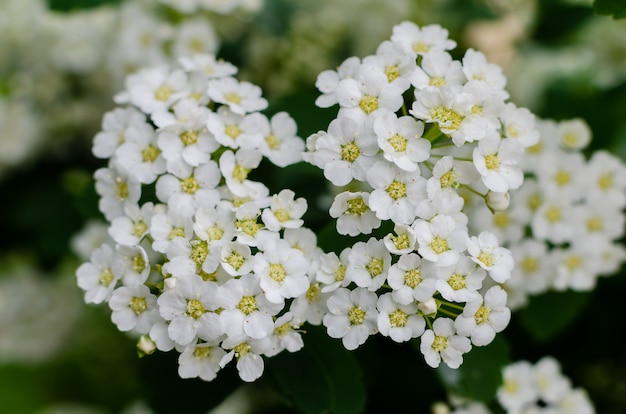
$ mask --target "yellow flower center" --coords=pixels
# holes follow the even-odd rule
[[[561,216],[561,212],[559,208],[554,206],[552,206],[545,211],[545,216],[546,220],[552,223],[560,221],[562,217]]]
[[[207,238],[210,241],[214,241],[221,240],[223,236],[224,232],[225,231],[221,228],[217,226],[213,226],[213,227],[208,228],[206,232]]]
[[[522,270],[526,273],[533,273],[537,271],[539,267],[539,263],[537,259],[533,257],[527,256],[525,257],[524,257],[521,263]]]
[[[360,150],[354,141],[349,143],[341,146],[341,156],[342,160],[352,163],[358,158],[360,154]]]
[[[250,236],[254,236],[260,228],[260,226],[257,222],[257,218],[250,218],[252,219],[238,220],[235,222],[235,226],[244,233]]]
[[[116,179],[116,186],[115,188],[117,197],[122,201],[126,199],[129,195],[129,193],[128,184],[120,178],[118,176]]]
[[[196,179],[192,176],[181,180],[180,184],[181,186],[181,190],[185,193],[194,195],[200,188],[200,186]]]
[[[280,222],[284,222],[287,221],[291,219],[290,215],[289,210],[285,209],[278,209],[274,211],[275,218],[276,217]]]
[[[129,307],[138,315],[146,311],[147,307],[147,302],[145,298],[143,297],[133,297],[129,303]]]
[[[559,186],[564,186],[571,182],[571,176],[569,172],[565,170],[560,170],[555,174],[554,179],[555,183]]]
[[[500,212],[494,214],[493,221],[496,227],[501,228],[506,228],[509,224],[510,222],[508,214]]]
[[[414,288],[418,286],[422,281],[421,272],[417,269],[410,269],[404,273],[404,285],[405,285],[413,289]]]
[[[279,149],[281,145],[281,141],[276,135],[272,134],[271,134],[264,138],[266,139],[265,140],[267,145],[271,150],[275,150]]]
[[[487,267],[490,267],[494,265],[494,258],[492,254],[487,252],[482,252],[478,255],[477,259]]]
[[[365,268],[368,272],[372,278],[378,276],[383,273],[384,267],[384,262],[382,259],[378,258],[372,258],[369,263],[365,266]]]
[[[225,261],[236,270],[239,270],[244,263],[245,261],[243,256],[238,253],[233,251],[228,257]]]
[[[367,113],[365,114],[370,114],[376,110],[377,110],[379,105],[377,97],[369,95],[364,95],[362,99],[360,100],[359,105],[363,112]]]
[[[244,356],[251,351],[251,346],[247,343],[244,342],[234,347],[233,349],[235,353],[236,358],[240,358]]]
[[[430,246],[435,253],[437,254],[441,254],[448,250],[449,250],[449,248],[447,240],[440,237],[435,237],[431,243]]]
[[[174,227],[170,232],[167,239],[172,240],[177,237],[185,237],[185,233],[183,228],[179,227]]]
[[[314,283],[316,284],[311,284],[306,293],[305,296],[308,303],[312,303],[319,297],[320,293],[320,287],[319,283]]]
[[[466,284],[465,275],[461,275],[457,273],[453,273],[448,280],[448,283],[453,290],[457,291],[462,289],[466,287]]]
[[[209,253],[209,249],[206,241],[197,240],[192,242],[192,249],[190,257],[198,266],[202,265],[206,259]]]
[[[604,227],[602,218],[597,216],[596,216],[587,220],[586,227],[587,225],[587,230],[590,232],[597,232],[602,231]]]
[[[272,279],[279,283],[281,283],[285,280],[286,276],[287,275],[283,265],[279,263],[272,263],[271,265],[270,263],[269,275]]]
[[[348,312],[348,319],[351,325],[359,325],[363,323],[365,319],[365,312],[361,308],[357,306],[353,306]]]
[[[143,162],[152,163],[157,159],[160,153],[160,150],[156,147],[152,145],[149,145],[142,150],[142,158]]]
[[[192,354],[198,360],[204,359],[209,357],[211,353],[211,347],[206,346],[204,347],[195,347],[195,348]]]
[[[488,322],[489,320],[491,309],[484,306],[481,306],[476,312],[474,316],[475,321],[477,325],[483,324]]]
[[[368,209],[364,201],[361,197],[351,199],[347,201],[347,203],[348,207],[346,211],[347,213],[359,216],[366,212]]]
[[[532,146],[527,148],[527,151],[532,154],[536,154],[534,155],[541,153],[543,150],[543,144],[540,142],[538,142],[538,143]]]
[[[448,345],[448,342],[446,337],[436,335],[431,346],[436,351],[440,352],[446,349]]]
[[[242,102],[242,98],[238,93],[234,92],[229,92],[224,94],[224,99],[228,102],[239,104]]]
[[[397,65],[390,65],[385,68],[384,72],[387,77],[388,82],[392,82],[394,80],[399,77],[400,73],[399,68]]]
[[[258,306],[255,297],[251,296],[244,296],[240,301],[237,306],[237,307],[240,311],[246,315],[249,315],[258,310]]]
[[[132,230],[132,234],[136,237],[140,238],[144,235],[148,228],[148,227],[141,219],[139,220],[133,224]]]
[[[238,164],[236,164],[234,168],[232,173],[232,177],[236,180],[241,182],[247,179],[248,174],[250,170],[245,168],[242,166]]]
[[[388,142],[396,152],[405,152],[407,147],[407,142],[408,142],[406,138],[398,134],[395,134],[387,140]]]
[[[131,261],[131,268],[134,272],[138,273],[142,273],[146,268],[146,262],[144,258],[141,254],[137,254],[139,255],[134,256]]]
[[[162,85],[156,90],[154,95],[156,100],[163,101],[167,101],[171,96],[173,92],[173,91],[169,86],[165,85]]]
[[[450,186],[457,187],[458,185],[454,172],[451,170],[441,175],[440,180],[440,185],[442,188],[446,188]]]
[[[398,308],[391,313],[389,315],[390,322],[393,327],[405,327],[408,321],[408,314]]]
[[[225,126],[225,134],[230,137],[230,138],[235,139],[241,134],[241,130],[238,125],[230,124]]]
[[[196,299],[191,299],[193,300],[188,300],[187,303],[186,314],[191,317],[195,319],[199,319],[206,311],[203,305],[200,301]]]
[[[410,241],[408,234],[404,233],[397,236],[391,235],[391,237],[390,237],[393,242],[395,247],[399,250],[403,250],[408,248],[411,246]]]
[[[430,48],[426,43],[419,41],[421,42],[416,42],[412,44],[412,48],[414,52],[418,53],[423,54],[429,51],[431,49]]]
[[[431,79],[430,77],[429,84],[431,86],[443,86],[447,84],[447,81],[442,77],[432,77]]]
[[[597,183],[599,188],[603,190],[607,190],[612,188],[614,184],[613,181],[613,175],[610,173],[606,173],[601,175],[598,179]]]
[[[395,180],[386,188],[386,191],[393,200],[396,201],[402,198],[406,197],[406,184]]]
[[[500,165],[500,161],[497,155],[493,154],[488,154],[490,155],[485,156],[485,164],[488,170],[494,170],[498,169]]]
[[[114,278],[112,271],[108,268],[102,271],[99,276],[99,284],[103,285],[103,286],[107,287],[113,282]]]
[[[567,258],[565,264],[568,269],[568,270],[573,271],[580,267],[582,265],[582,261],[579,255],[572,255]]]
[[[189,146],[194,144],[197,143],[198,138],[199,134],[198,131],[189,130],[184,132],[180,134],[180,138],[182,142],[185,146]]]
[[[442,106],[439,106],[432,109],[430,113],[430,117],[449,130],[457,130],[460,126],[463,120],[462,116],[453,110]]]

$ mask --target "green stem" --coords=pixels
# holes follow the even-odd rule
[[[484,199],[486,199],[486,195],[481,193],[469,186],[464,184],[462,184],[461,187],[466,189],[471,192],[483,198]]]

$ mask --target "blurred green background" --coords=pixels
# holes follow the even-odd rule
[[[115,330],[107,307],[86,306],[75,283],[74,271],[83,259],[71,243],[86,224],[101,220],[91,174],[103,164],[91,155],[91,140],[100,127],[101,114],[114,107],[112,96],[123,87],[110,52],[119,18],[115,13],[125,1],[0,0],[0,218],[0,408],[5,413],[207,413],[238,389],[254,406],[235,406],[235,412],[322,412],[330,404],[338,412],[427,412],[432,403],[447,398],[439,374],[426,366],[410,344],[395,344],[377,335],[353,353],[344,350],[338,341],[327,339],[320,328],[308,327],[303,351],[267,360],[266,373],[258,382],[243,387],[232,365],[211,382],[178,379],[176,353],[157,353],[139,359],[134,340]],[[270,103],[269,114],[286,109],[297,121],[301,138],[326,127],[337,109],[318,109],[313,103],[318,94],[313,84],[319,71],[334,68],[348,56],[373,54],[378,43],[389,37],[392,26],[404,20],[444,26],[459,44],[453,53],[459,58],[469,46],[480,50],[506,70],[511,101],[530,108],[538,117],[556,119],[585,118],[594,133],[588,152],[604,148],[626,160],[626,21],[611,17],[625,17],[625,3],[617,0],[592,2],[583,0],[407,0],[399,1],[353,0],[347,1],[265,0],[252,12],[225,16],[212,12],[197,12],[214,26],[221,42],[217,55],[240,67],[240,78],[260,85]],[[534,361],[547,354],[556,357],[575,386],[586,388],[599,414],[626,413],[626,351],[621,340],[625,327],[621,318],[626,279],[623,269],[588,293],[552,292],[533,298],[527,307],[514,314],[510,325],[495,343],[468,356],[459,388],[478,394],[493,389],[502,361],[526,359]],[[262,173],[270,189],[294,188],[309,201],[306,225],[319,232],[327,223],[326,213],[318,206],[322,177],[316,168],[300,164],[281,170],[266,167]],[[104,33],[100,39],[78,38],[87,51],[77,61],[84,64],[90,52],[97,54],[91,67],[65,66],[57,62],[64,39],[57,31],[70,27],[69,20],[101,22],[86,29]],[[161,3],[139,1],[154,17],[175,26],[190,18]],[[58,37],[42,39],[49,30]],[[90,15],[104,11],[101,19]]]

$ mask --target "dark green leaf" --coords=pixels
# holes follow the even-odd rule
[[[340,341],[329,338],[321,327],[308,327],[305,336],[305,347],[297,353],[289,353],[285,352],[267,360],[268,372],[276,382],[280,391],[298,410],[308,414],[326,413],[347,414],[355,414],[364,411],[366,397],[366,393],[361,371],[354,356],[342,346]]]
[[[48,0],[48,5],[51,10],[61,11],[65,12],[73,10],[82,9],[92,8],[100,6],[107,4],[112,4],[119,3],[121,0]]]
[[[547,342],[555,338],[574,322],[584,309],[589,299],[589,293],[581,292],[565,291],[567,292],[549,292],[538,296],[532,297],[526,307],[520,310],[517,315],[521,324],[535,341],[540,342]]]
[[[492,343],[484,347],[474,347],[470,352],[464,355],[464,363],[457,369],[452,369],[443,364],[437,369],[437,373],[448,390],[460,396],[488,404],[494,399],[497,389],[502,382],[502,368],[510,362],[508,343],[501,337],[497,335]]]
[[[626,18],[626,0],[595,0],[593,4],[593,9],[595,13],[603,15],[613,15],[614,19],[622,18]]]

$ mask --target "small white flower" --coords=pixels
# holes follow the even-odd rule
[[[240,148],[253,149],[259,148],[262,144],[264,137],[262,132],[268,120],[261,113],[254,113],[247,115],[236,113],[227,107],[222,105],[215,113],[210,113],[206,122],[206,126],[209,132],[212,133],[216,141],[224,146],[234,149]]]
[[[502,373],[503,379],[503,385],[497,389],[497,398],[502,407],[512,412],[517,412],[527,404],[532,403],[536,400],[538,394],[534,382],[534,374],[532,365],[526,361],[519,361],[504,368]]]
[[[417,236],[418,244],[418,252],[426,260],[437,263],[438,266],[449,266],[458,262],[461,253],[465,250],[468,237],[467,231],[463,228],[458,226],[453,217],[442,215],[438,215],[431,219],[430,222],[420,219],[416,220],[412,226]]]
[[[76,272],[78,286],[85,291],[85,302],[98,304],[104,301],[108,301],[117,283],[122,276],[124,268],[123,262],[118,254],[108,244],[104,244],[92,252],[90,261],[79,266]]]
[[[456,42],[448,38],[448,31],[438,25],[428,25],[421,27],[412,22],[406,21],[393,27],[391,41],[400,45],[406,53],[425,55],[428,52],[440,50],[450,50],[456,48]]]
[[[102,121],[102,130],[95,135],[93,144],[92,153],[99,158],[107,159],[112,157],[118,147],[124,143],[126,139],[126,131],[130,126],[148,125],[145,121],[147,116],[131,106],[126,108],[116,108],[111,111],[104,114]]]
[[[340,287],[347,287],[352,280],[346,277],[346,272],[349,261],[349,255],[351,251],[351,248],[346,248],[341,253],[339,257],[333,252],[323,254],[320,258],[320,265],[316,275],[316,280],[323,283],[322,292],[331,292]]]
[[[378,298],[377,307],[379,312],[377,320],[378,329],[381,334],[389,337],[396,342],[405,342],[413,338],[419,337],[424,331],[425,325],[425,321],[423,317],[418,314],[418,309],[416,304],[412,303],[404,305],[396,303],[393,299],[391,293],[385,293]]]
[[[249,246],[247,245],[236,242],[231,242],[224,245],[221,250],[221,264],[226,272],[233,276],[240,276],[251,272],[254,265],[254,260]]]
[[[213,101],[227,105],[235,113],[241,115],[262,110],[266,108],[268,104],[266,100],[261,97],[262,92],[259,87],[248,82],[238,80],[232,77],[227,77],[220,79],[210,80],[208,84],[208,95]]]
[[[444,299],[455,302],[467,302],[475,299],[479,295],[478,291],[482,286],[483,281],[486,276],[486,272],[482,269],[476,266],[476,264],[465,255],[461,255],[457,263],[450,266],[437,266],[437,276],[436,287]]]
[[[336,89],[342,79],[354,77],[357,73],[361,63],[358,57],[350,57],[340,64],[336,71],[332,70],[325,70],[318,75],[315,85],[318,90],[323,93],[315,101],[316,106],[323,108],[327,108],[336,104],[337,104]]]
[[[336,195],[334,200],[329,210],[330,217],[337,218],[337,232],[340,234],[346,234],[351,236],[355,236],[359,234],[369,234],[374,229],[380,226],[381,221],[369,207],[369,200],[370,194],[366,192],[351,192],[347,191]]]
[[[470,337],[472,344],[479,346],[483,346],[492,342],[495,337],[496,333],[501,332],[509,324],[511,311],[506,305],[507,299],[507,294],[500,286],[492,286],[485,294],[484,298],[478,297],[466,303],[462,314],[458,316],[455,321],[454,325],[460,335]]]
[[[272,200],[269,209],[264,209],[262,215],[262,219],[267,229],[277,232],[283,228],[298,228],[302,226],[303,222],[301,218],[307,209],[307,201],[303,198],[294,199],[295,193],[291,190],[285,189],[276,195],[272,195]]]
[[[469,238],[467,245],[467,250],[470,255],[471,260],[487,271],[493,280],[499,283],[502,283],[509,279],[512,270],[514,266],[513,258],[509,250],[499,245],[497,238],[493,233],[486,231],[482,231],[478,237],[474,236]]]
[[[118,165],[111,168],[101,168],[96,171],[94,175],[96,182],[96,190],[100,197],[98,206],[100,210],[105,216],[108,221],[124,214],[124,209],[128,206],[137,204],[141,196],[141,185],[137,179],[126,170],[120,169]]]
[[[422,302],[429,300],[434,294],[436,290],[436,269],[431,263],[421,259],[419,255],[412,253],[406,255],[402,255],[396,263],[391,266],[388,273],[388,283],[393,290],[392,297],[397,303],[406,305],[416,300]]]
[[[370,291],[374,291],[381,287],[386,278],[388,270],[391,264],[391,256],[382,241],[372,237],[366,242],[358,242],[354,244],[348,258],[349,262],[346,271],[346,276],[358,286],[366,288]]]
[[[377,332],[377,317],[378,313],[376,309],[377,295],[363,288],[357,288],[351,291],[345,288],[339,288],[332,295],[327,302],[329,312],[323,317],[323,323],[327,327],[328,335],[333,338],[341,339],[345,348],[349,350],[353,350],[364,343],[369,336]]]
[[[390,253],[398,255],[407,254],[415,250],[417,239],[415,232],[411,227],[397,224],[394,227],[394,231],[396,235],[390,233],[385,236],[383,240],[385,246]]]
[[[241,336],[229,337],[222,342],[222,347],[228,349],[232,350],[222,357],[219,364],[222,368],[235,357],[237,361],[236,366],[240,377],[243,381],[252,382],[259,378],[262,374],[264,369],[264,363],[262,355],[271,349],[271,342],[269,338],[257,339],[249,339],[242,335]]]
[[[178,359],[178,373],[181,378],[194,378],[198,377],[206,381],[211,381],[217,376],[217,372],[221,369],[220,362],[227,353],[221,347],[211,342],[204,342],[196,344],[190,344],[183,350]]]
[[[379,147],[383,150],[383,155],[385,159],[393,163],[402,170],[412,172],[418,170],[418,163],[424,161],[429,158],[431,146],[430,142],[422,137],[424,128],[423,123],[409,116],[404,116],[399,118],[393,113],[386,113],[377,118],[374,122],[373,127],[376,134]]]
[[[480,173],[482,181],[489,190],[497,192],[505,192],[509,190],[514,190],[520,187],[523,181],[523,172],[517,165],[523,154],[523,149],[517,142],[510,139],[501,139],[495,134],[491,134],[480,140],[473,153],[473,161],[477,171]]]
[[[280,167],[284,167],[295,163],[302,160],[302,153],[305,147],[304,142],[297,134],[297,127],[295,121],[285,112],[279,112],[272,117],[269,123],[269,127],[264,135],[264,139],[260,142],[259,151],[274,164]]]
[[[112,311],[111,317],[112,321],[116,324],[119,330],[123,332],[133,330],[141,334],[146,334],[159,319],[159,312],[157,306],[157,300],[156,296],[152,294],[147,286],[143,285],[138,285],[133,287],[121,286],[114,290],[108,304]]]
[[[425,331],[421,337],[420,349],[424,357],[427,364],[435,369],[440,365],[441,359],[449,367],[455,369],[459,367],[463,361],[463,354],[469,352],[471,348],[471,342],[467,337],[456,335],[453,321],[448,318],[438,318],[433,323],[433,328]]]

